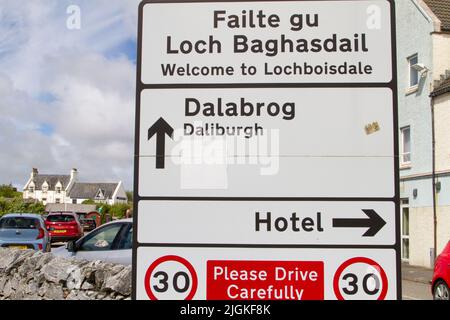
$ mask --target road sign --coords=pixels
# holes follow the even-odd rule
[[[388,271],[396,269],[396,251],[391,249],[334,249],[279,248],[275,249],[261,248],[209,248],[141,247],[137,251],[137,282],[143,284],[137,287],[136,297],[145,301],[152,297],[152,292],[156,291],[158,300],[183,298],[193,294],[195,299],[228,300],[371,300],[395,299],[397,295],[397,288],[396,274]],[[177,259],[186,263],[158,263],[169,259]],[[156,268],[149,267],[152,260],[159,264]]]
[[[398,169],[398,140],[394,2],[381,0],[277,1],[154,1],[142,1],[139,10],[139,37],[137,72],[134,208],[133,295],[138,299],[325,299],[396,299],[401,298]],[[251,273],[264,275],[265,279],[247,280],[228,275],[226,270],[234,270],[235,274]],[[296,277],[283,280],[283,272]]]
[[[140,201],[138,208],[139,213],[139,223],[147,227],[138,229],[138,242],[149,244],[174,244],[243,245],[308,245],[312,244],[333,245],[395,245],[395,202],[352,202],[266,201]]]

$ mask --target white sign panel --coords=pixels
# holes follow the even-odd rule
[[[331,249],[313,249],[221,248],[182,248],[162,247],[158,248],[142,247],[138,249],[137,281],[139,285],[137,289],[137,298],[143,300],[173,300],[177,299],[212,300],[387,300],[395,299],[397,294],[396,275],[397,271],[395,250]]]
[[[371,244],[386,245],[395,245],[395,204],[391,202],[344,202],[240,201],[142,201],[139,204],[139,223],[147,227],[139,229],[138,238],[139,243],[192,244],[233,244],[250,245],[254,244],[279,245],[307,245],[312,244],[337,245],[367,245]]]
[[[336,83],[375,82],[386,83],[392,80],[391,34],[390,5],[388,1],[290,1],[252,2],[180,3],[171,6],[164,3],[147,3],[143,8],[142,80],[143,84],[242,83]]]
[[[299,89],[278,88],[274,89],[154,89],[144,90],[141,95],[140,130],[140,196],[204,196],[255,197],[259,196],[270,197],[392,197],[394,193],[394,175],[393,98],[390,88],[359,88]],[[174,132],[170,137],[165,130],[152,136],[151,133],[161,120]],[[164,155],[158,156],[159,138],[164,139]],[[157,164],[164,157],[164,169]],[[341,187],[343,181],[347,181],[345,189]],[[155,185],[154,181],[166,181]]]

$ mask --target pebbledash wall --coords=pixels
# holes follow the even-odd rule
[[[131,300],[131,266],[114,265],[97,261],[92,262],[61,258],[48,253],[37,252],[32,250],[21,250],[0,248],[0,300]]]
[[[432,170],[432,147],[431,94],[435,81],[450,68],[450,33],[441,31],[440,20],[424,0],[395,0],[397,15],[397,45],[399,104],[399,128],[411,127],[411,164],[401,166],[400,175],[400,191],[402,202],[402,259],[412,265],[432,267],[433,263],[434,234],[433,229],[433,189],[431,176]],[[437,236],[437,253],[439,254],[450,239],[450,127],[446,121],[450,116],[450,109],[447,104],[450,98],[449,94],[437,99],[441,99],[435,109],[437,172],[441,188],[437,195],[437,215],[438,219]],[[409,66],[408,57],[418,54],[418,62],[430,69],[424,78],[420,79],[419,84],[416,88],[409,88]],[[400,149],[402,143],[400,134]]]

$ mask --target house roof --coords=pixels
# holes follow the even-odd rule
[[[450,92],[450,77],[447,77],[445,80],[441,81],[439,85],[438,86],[434,88],[433,92],[431,94],[432,97],[436,97]]]
[[[47,204],[45,208],[46,213],[47,212],[66,212],[85,213],[89,213],[95,211],[96,211],[96,205],[71,204]]]
[[[57,183],[60,182],[62,185],[62,189],[65,189],[68,184],[69,184],[71,176],[69,175],[52,175],[38,174],[31,180],[34,182],[36,191],[37,190],[42,190],[42,186],[46,180],[47,184],[48,183],[49,190],[54,190]]]
[[[441,21],[442,25],[441,24],[442,31],[450,31],[450,1],[448,0],[424,0],[424,1],[427,5],[433,12]]]
[[[75,183],[69,192],[69,197],[73,199],[87,199],[100,200],[111,199],[119,183]]]

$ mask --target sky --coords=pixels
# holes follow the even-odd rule
[[[138,0],[0,0],[0,184],[10,184],[22,188],[29,178],[32,168],[38,168],[40,173],[55,174],[69,174],[72,168],[78,168],[80,181],[93,182],[123,182],[127,190],[132,190],[133,179],[134,129],[137,16]]]

